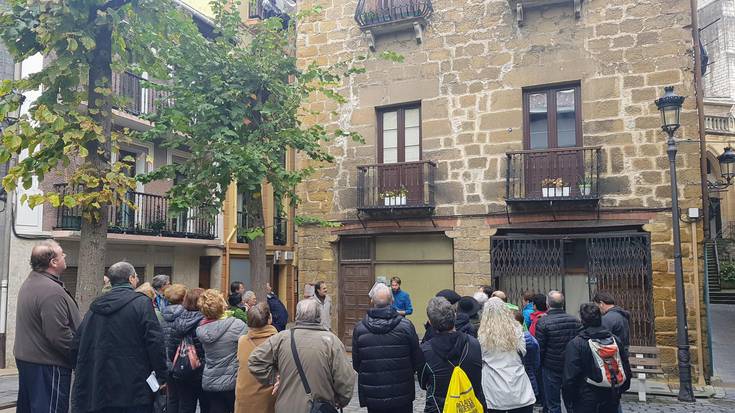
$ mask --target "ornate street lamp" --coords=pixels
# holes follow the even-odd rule
[[[674,134],[680,125],[680,111],[685,98],[674,94],[674,86],[667,86],[665,90],[665,95],[654,102],[661,113],[662,129],[668,134],[667,151],[669,161],[672,197],[672,224],[674,244],[674,259],[676,291],[676,297],[678,364],[680,387],[678,397],[679,401],[695,402],[692,386],[689,343],[682,263],[680,228],[679,224],[680,214],[678,202],[676,167],[676,160],[677,148]]]
[[[707,181],[709,191],[723,191],[732,184],[732,181],[735,176],[735,152],[729,145],[719,157],[718,155],[718,161],[720,168],[721,175],[724,180],[718,180],[714,182]]]

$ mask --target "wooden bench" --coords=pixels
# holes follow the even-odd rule
[[[637,378],[640,384],[638,391],[639,401],[646,402],[646,381],[647,375],[660,375],[665,374],[661,368],[661,362],[659,356],[659,349],[655,347],[630,346],[629,351],[629,359],[631,370],[634,376],[630,379]]]

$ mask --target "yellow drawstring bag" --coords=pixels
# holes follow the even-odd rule
[[[443,413],[483,413],[485,409],[476,397],[471,383],[466,373],[459,366],[454,366],[448,389],[443,409]]]

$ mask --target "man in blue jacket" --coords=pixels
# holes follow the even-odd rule
[[[271,312],[272,320],[272,325],[279,331],[283,331],[286,327],[288,320],[288,311],[284,305],[273,291],[273,289],[270,283],[266,283],[267,297],[267,302]]]
[[[391,286],[393,294],[393,308],[395,308],[400,315],[405,316],[412,314],[413,310],[412,305],[409,294],[404,291],[400,288],[401,283],[401,279],[397,276],[391,278]]]

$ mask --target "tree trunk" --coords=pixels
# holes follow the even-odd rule
[[[255,190],[248,193],[248,198],[246,202],[246,206],[248,217],[248,223],[251,228],[264,228],[264,235],[249,241],[249,257],[252,285],[245,287],[255,292],[258,301],[266,301],[266,283],[270,281],[270,274],[268,270],[266,256],[266,246],[265,229],[263,213],[263,208],[261,187],[259,185]]]
[[[98,152],[100,145],[96,140],[90,142],[85,146],[89,154],[84,163],[93,167],[97,176],[102,177],[109,168],[110,150],[110,141],[112,125],[112,109],[111,96],[95,92],[95,88],[111,88],[111,45],[112,28],[107,25],[100,25],[96,27],[95,38],[96,46],[90,58],[87,103],[88,109],[97,109],[99,112],[91,111],[90,116],[96,123],[102,126],[107,143],[102,154]],[[100,293],[103,283],[103,276],[105,272],[108,218],[108,207],[104,206],[97,211],[91,210],[86,211],[82,218],[77,280],[77,298],[81,312],[86,312],[90,304]],[[90,16],[90,24],[93,24],[97,12],[95,9]],[[98,192],[101,188],[86,188],[90,192]],[[96,218],[94,212],[100,215]]]

